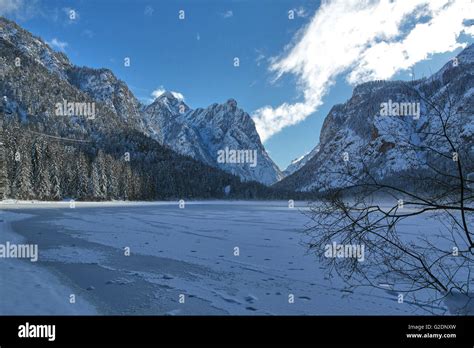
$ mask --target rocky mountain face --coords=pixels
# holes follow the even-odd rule
[[[85,93],[94,100],[101,103],[117,115],[126,123],[131,127],[145,133],[145,128],[140,111],[142,106],[124,82],[117,79],[113,73],[107,69],[93,69],[85,67],[81,67],[71,66],[67,71],[68,81],[74,86]]]
[[[161,143],[182,154],[188,155],[209,165],[214,166],[240,177],[248,181],[256,181],[269,185],[274,183],[283,177],[282,173],[267,154],[261,142],[253,121],[249,115],[237,106],[237,102],[232,99],[223,104],[213,104],[207,108],[190,109],[185,103],[174,97],[172,93],[167,92],[160,96],[150,105],[144,108],[144,120],[152,137]],[[219,161],[219,154],[223,151],[245,155],[249,153],[255,154],[255,159],[251,161],[234,161],[229,157]]]
[[[385,181],[400,180],[400,174],[409,172],[413,176],[416,172],[429,169],[430,158],[435,154],[443,154],[447,160],[446,165],[453,169],[451,158],[453,150],[443,136],[443,124],[451,140],[462,156],[466,172],[474,172],[474,44],[463,50],[454,60],[447,63],[439,72],[428,78],[408,82],[396,81],[377,81],[365,83],[356,87],[352,96],[346,103],[334,106],[326,117],[320,135],[320,142],[314,155],[302,167],[275,185],[275,187],[301,191],[324,191],[330,188],[349,186],[357,178],[369,174],[378,180]]]
[[[3,129],[0,140],[6,163],[0,170],[6,178],[5,196],[20,199],[137,199],[208,198],[231,197],[238,198],[271,197],[276,191],[254,182],[245,184],[237,177],[187,156],[181,155],[160,144],[149,131],[149,119],[143,117],[142,107],[124,83],[118,80],[110,70],[82,68],[72,65],[65,55],[54,51],[44,42],[5,18],[0,18],[0,124]]]

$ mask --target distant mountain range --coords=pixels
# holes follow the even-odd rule
[[[4,155],[7,165],[0,174],[0,181],[6,182],[5,196],[16,198],[61,199],[69,197],[80,199],[160,199],[184,197],[191,198],[298,198],[296,192],[319,192],[346,184],[338,173],[349,165],[354,176],[362,174],[362,162],[378,179],[389,179],[404,171],[420,169],[414,157],[404,152],[403,138],[430,145],[433,140],[428,136],[420,136],[420,130],[431,130],[436,124],[424,103],[416,99],[411,91],[416,90],[440,105],[446,105],[448,89],[455,97],[457,109],[463,110],[454,120],[459,142],[472,147],[474,127],[474,46],[469,46],[457,56],[456,63],[450,62],[432,77],[413,81],[374,81],[357,86],[349,100],[332,108],[325,120],[320,135],[320,142],[311,152],[292,162],[282,173],[266,152],[251,117],[231,99],[222,104],[213,104],[206,108],[192,109],[170,92],[165,92],[148,105],[141,104],[127,86],[108,69],[95,69],[74,66],[63,53],[53,51],[46,43],[7,19],[0,17],[0,118],[3,130],[2,138]],[[390,109],[394,105],[415,102],[417,117],[382,115],[381,104]]]

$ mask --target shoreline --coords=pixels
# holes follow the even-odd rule
[[[98,315],[96,307],[81,296],[76,296],[76,304],[69,303],[69,296],[77,291],[58,274],[45,266],[25,259],[9,258],[0,260],[0,276],[2,283],[0,290],[0,315]],[[12,223],[28,220],[32,215],[21,214],[1,211],[2,232],[0,236],[0,242],[23,243],[27,240],[12,228]]]

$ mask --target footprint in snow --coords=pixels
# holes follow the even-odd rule
[[[253,301],[258,301],[258,298],[256,296],[252,295],[249,295],[245,297],[245,301],[251,303],[255,302]]]
[[[237,300],[230,298],[224,298],[224,302],[225,301],[229,303],[233,303],[240,304]]]
[[[341,289],[340,292],[348,293],[352,293],[355,291],[348,289]]]

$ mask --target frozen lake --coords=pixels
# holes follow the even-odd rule
[[[417,306],[406,302],[399,305],[396,295],[382,290],[366,288],[347,291],[342,280],[328,278],[326,270],[301,242],[302,232],[310,221],[303,213],[307,209],[305,203],[297,201],[294,209],[289,209],[287,202],[230,202],[213,201],[187,203],[184,209],[179,208],[177,202],[143,203],[77,203],[74,209],[67,203],[1,204],[2,231],[0,242],[21,241],[39,245],[39,262],[15,259],[0,259],[0,314],[82,314],[175,315],[344,315],[389,315],[422,314]],[[71,294],[75,296],[76,302],[70,304]]]

